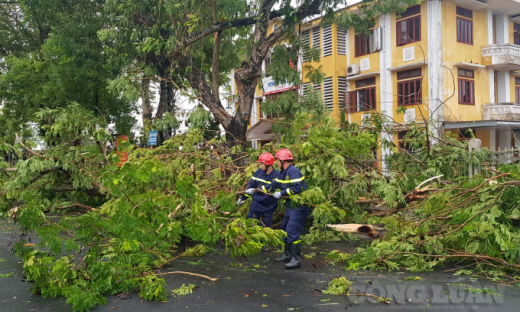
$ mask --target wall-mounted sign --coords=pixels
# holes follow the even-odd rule
[[[275,83],[274,79],[271,77],[267,77],[262,79],[263,91],[262,95],[264,96],[268,95],[282,92],[293,89],[297,89],[296,88],[293,83],[289,84],[287,79],[285,83],[281,83],[277,85]]]

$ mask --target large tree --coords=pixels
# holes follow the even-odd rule
[[[224,0],[183,1],[173,0],[158,1],[135,0],[110,0],[106,7],[111,17],[111,22],[103,34],[107,43],[122,47],[136,46],[137,55],[141,57],[147,54],[163,61],[168,66],[156,66],[157,76],[185,94],[198,100],[207,107],[227,132],[227,142],[245,142],[248,123],[258,81],[262,74],[262,64],[272,47],[281,40],[289,40],[297,49],[292,53],[311,52],[302,49],[298,34],[299,25],[309,18],[321,14],[323,18],[322,23],[330,23],[336,21],[344,30],[355,25],[357,31],[367,31],[372,21],[378,14],[404,10],[409,5],[420,3],[420,0],[387,0],[369,1],[363,0],[360,6],[363,14],[357,14],[348,10],[341,12],[335,10],[351,1],[341,0],[256,0],[252,1]],[[227,75],[234,69],[237,98],[237,109],[235,115],[230,115],[225,109],[222,103],[219,88],[228,82]],[[280,27],[270,33],[267,28],[275,21]],[[116,59],[127,58],[119,53],[113,53],[112,57]],[[297,83],[299,75],[292,75]]]
[[[7,127],[1,127],[0,132],[4,140],[13,144],[15,132],[26,138],[31,136],[27,129],[31,123],[39,124],[39,131],[45,131],[43,126],[51,121],[36,117],[37,112],[46,108],[66,107],[74,102],[100,116],[104,116],[107,123],[114,123],[118,133],[129,133],[133,122],[130,114],[133,108],[133,103],[112,92],[107,88],[110,81],[119,75],[119,66],[108,63],[102,44],[98,37],[98,32],[105,25],[104,0],[74,1],[50,0],[46,1],[22,0],[17,3],[0,3],[0,67],[0,99],[2,106],[0,113],[0,122]]]

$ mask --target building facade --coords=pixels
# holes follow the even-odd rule
[[[379,16],[369,34],[356,35],[353,29],[345,32],[334,25],[319,27],[320,18],[300,26],[300,31],[303,41],[313,47],[321,50],[321,62],[315,66],[323,66],[326,77],[322,84],[310,86],[313,90],[321,92],[326,107],[338,121],[341,110],[346,112],[349,121],[361,123],[364,117],[374,111],[384,113],[397,129],[401,126],[405,129],[408,122],[427,123],[435,136],[441,136],[443,132],[450,131],[464,138],[467,129],[472,129],[478,139],[482,140],[482,146],[493,150],[520,147],[520,141],[515,140],[515,133],[520,130],[520,74],[520,27],[520,0],[425,0],[420,5],[412,7],[400,15],[386,14]],[[263,81],[264,90],[258,88],[252,114],[249,136],[256,146],[258,141],[272,140],[274,136],[263,119],[270,117],[262,114],[261,103],[268,97],[292,88],[286,85],[269,87],[269,78],[267,74]],[[398,146],[404,133],[392,135],[383,133]],[[302,75],[303,83],[299,92],[303,92],[310,83]],[[407,107],[406,114],[395,114],[399,106]],[[298,65],[300,71],[305,60],[299,60]],[[383,157],[391,151],[381,151]]]

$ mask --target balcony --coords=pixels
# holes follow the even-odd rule
[[[483,107],[483,120],[488,121],[520,121],[520,105],[515,103],[493,103],[489,104],[485,104]]]
[[[502,44],[496,44],[484,46],[482,48],[482,64],[492,69],[499,70],[520,70],[520,45],[517,45],[506,43]]]

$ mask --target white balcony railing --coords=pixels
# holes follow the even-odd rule
[[[490,121],[520,121],[520,105],[513,103],[493,103],[489,104],[485,104],[483,107],[483,120]]]
[[[505,43],[507,44],[496,44],[484,46],[482,48],[482,64],[488,67],[493,69],[516,70],[520,69],[520,45]]]

